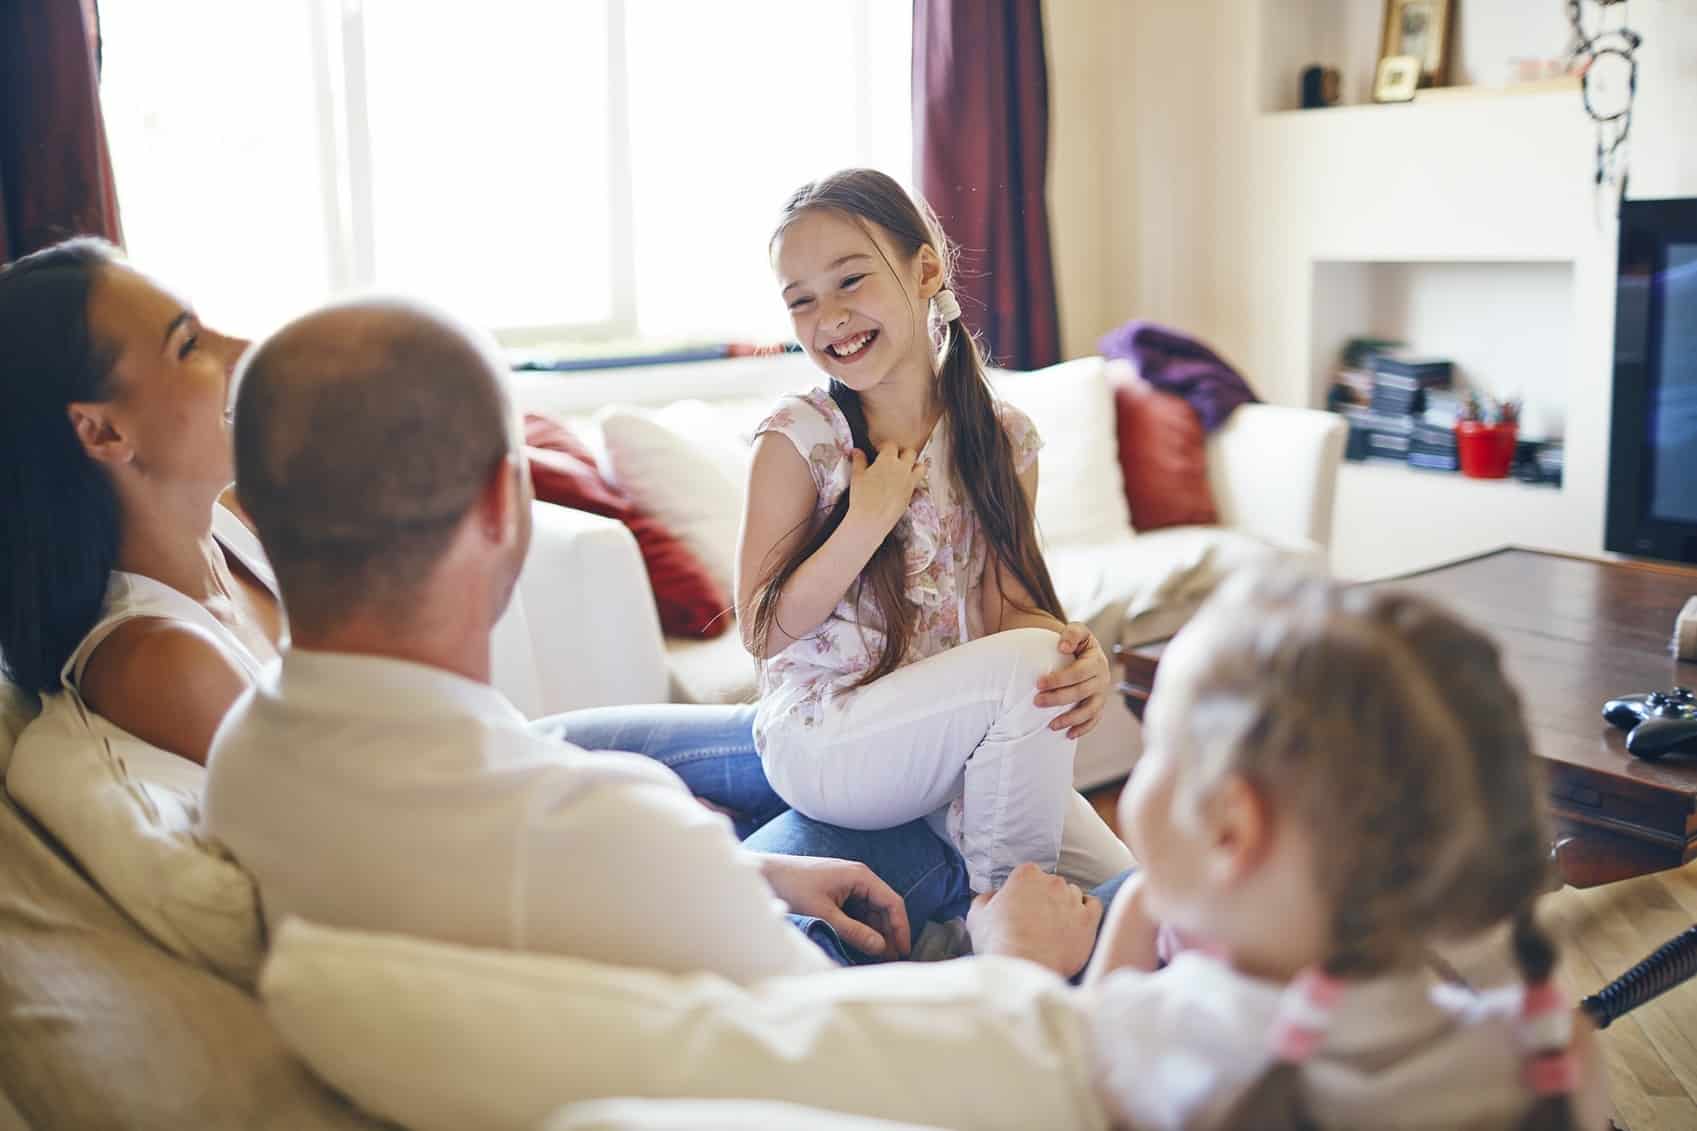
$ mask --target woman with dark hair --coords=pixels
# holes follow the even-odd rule
[[[6,677],[36,695],[72,689],[94,713],[156,747],[200,763],[227,708],[276,654],[285,634],[281,610],[256,537],[219,499],[234,478],[226,410],[231,372],[246,343],[204,328],[190,305],[126,264],[116,249],[99,240],[77,238],[0,267],[0,514],[0,656]]]

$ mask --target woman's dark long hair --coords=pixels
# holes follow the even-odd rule
[[[937,382],[950,437],[955,484],[970,503],[990,548],[987,569],[1001,563],[1039,608],[1062,622],[1066,620],[1041,552],[1032,509],[1020,484],[1010,441],[998,417],[977,346],[959,319],[941,326],[945,341]],[[910,258],[929,245],[943,263],[943,287],[950,286],[954,253],[930,209],[916,202],[888,175],[869,169],[849,169],[802,187],[788,200],[773,238],[774,243],[793,220],[810,211],[829,211],[882,230],[899,251]],[[857,687],[899,668],[910,646],[918,610],[906,597],[905,549],[899,533],[892,531],[872,556],[856,584],[856,591],[870,585],[884,635],[882,651]],[[849,494],[846,490],[826,517],[790,555],[767,572],[755,594],[753,640],[764,641],[775,623],[778,597],[791,576],[831,536],[848,512]],[[859,393],[832,379],[829,393],[848,421],[854,445],[871,461],[876,459]]]
[[[68,417],[69,404],[107,400],[111,391],[112,351],[94,338],[89,322],[89,299],[100,273],[117,258],[115,249],[98,239],[80,238],[25,256],[0,269],[0,503],[0,664],[11,681],[36,694],[58,689],[61,668],[99,617],[119,543],[119,514],[114,488],[106,473],[85,452]]]

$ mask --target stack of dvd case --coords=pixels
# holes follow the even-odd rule
[[[1385,350],[1364,359],[1373,378],[1367,409],[1346,410],[1352,432],[1346,454],[1355,459],[1386,459],[1437,470],[1454,470],[1458,467],[1453,431],[1443,427],[1441,422],[1422,419],[1428,408],[1428,390],[1448,388],[1453,372],[1453,364],[1445,359],[1421,356],[1401,350]],[[1444,401],[1446,395],[1440,394],[1432,400]]]

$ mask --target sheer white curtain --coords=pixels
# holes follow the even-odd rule
[[[421,295],[519,342],[578,337],[781,337],[788,326],[772,282],[765,247],[778,206],[801,182],[848,165],[875,165],[911,183],[910,70],[911,10],[907,0],[695,2],[691,0],[480,0],[475,4],[386,0],[101,0],[106,65],[102,91],[127,239],[136,264],[189,294],[213,324],[255,333],[335,293],[374,288]]]

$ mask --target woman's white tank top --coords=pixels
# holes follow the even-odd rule
[[[163,583],[144,575],[114,570],[110,578],[101,618],[82,640],[60,672],[63,685],[80,699],[79,685],[86,663],[98,646],[123,623],[140,618],[155,618],[189,623],[205,631],[221,652],[253,680],[259,680],[266,666],[232,630],[193,599]],[[212,533],[217,541],[276,596],[278,585],[256,535],[232,512],[220,505],[214,507]],[[225,588],[233,589],[236,584],[221,560],[215,564]]]

